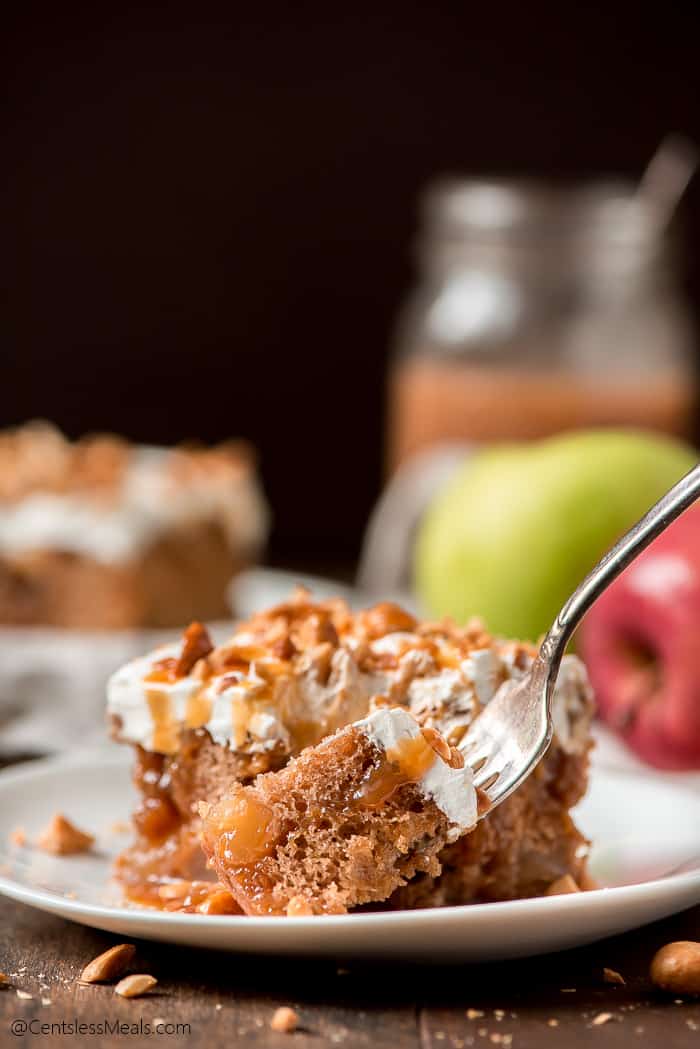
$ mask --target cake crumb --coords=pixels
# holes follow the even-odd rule
[[[9,840],[11,844],[22,848],[27,842],[27,837],[25,829],[22,827],[18,827],[9,833]]]
[[[222,1003],[216,1003],[215,1008],[216,1011],[220,1011],[223,1008]]]
[[[595,1016],[591,1022],[591,1026],[599,1026],[605,1024],[609,1022],[613,1019],[613,1014],[608,1012],[601,1012]]]
[[[286,1007],[279,1007],[275,1012],[270,1022],[270,1026],[274,1031],[286,1033],[292,1033],[297,1029],[299,1017],[294,1008]]]
[[[300,895],[296,895],[291,898],[287,904],[286,913],[288,917],[294,917],[309,916],[313,915],[313,910],[311,906],[304,896]]]
[[[566,874],[552,882],[546,890],[544,895],[549,896],[578,893],[581,891],[578,885],[570,874]]]
[[[72,823],[61,813],[56,813],[50,822],[37,839],[37,847],[53,855],[71,855],[87,852],[92,846],[95,840],[94,836],[82,831]]]
[[[547,1020],[547,1024],[548,1026],[553,1028],[559,1026],[559,1020],[555,1018],[551,1018]]]
[[[484,1016],[484,1012],[481,1010],[470,1008],[466,1010],[466,1016],[469,1020],[473,1020],[481,1018]]]
[[[686,1019],[686,1024],[690,1030],[696,1031],[700,1030],[700,1025],[696,1021],[691,1018]]]
[[[124,834],[129,833],[130,829],[130,825],[127,821],[121,820],[113,822],[110,826],[110,832],[113,834]]]
[[[603,967],[603,979],[606,984],[626,985],[626,982],[623,976],[617,971],[611,968]]]

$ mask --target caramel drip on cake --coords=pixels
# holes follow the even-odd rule
[[[153,724],[152,749],[158,753],[171,754],[177,752],[179,745],[179,729],[178,724],[173,715],[169,696],[161,690],[147,689],[146,696]]]
[[[212,707],[212,701],[198,692],[188,698],[186,706],[185,717],[185,727],[194,729],[203,726],[208,722],[211,715]]]
[[[169,683],[177,680],[177,660],[173,658],[169,657],[162,660],[157,661],[149,673],[144,676],[144,682],[149,683]]]
[[[295,752],[299,752],[309,746],[315,745],[327,734],[333,731],[336,726],[327,726],[326,723],[321,724],[317,721],[306,719],[298,719],[289,725],[293,740]]]
[[[397,744],[386,751],[386,761],[380,768],[372,770],[361,790],[355,796],[355,801],[363,807],[374,808],[383,804],[397,789],[405,784],[418,782],[432,766],[437,756],[435,751],[422,734],[412,738],[400,740]]]
[[[247,728],[251,714],[248,701],[240,698],[234,698],[231,704],[231,718],[233,737],[233,742],[236,748],[240,748],[244,745],[247,735]]]

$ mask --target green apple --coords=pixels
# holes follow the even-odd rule
[[[564,601],[606,549],[697,461],[697,454],[689,445],[655,434],[637,431],[596,430],[570,433],[537,442],[491,446],[468,459],[432,504],[420,528],[415,551],[415,580],[418,596],[431,615],[449,615],[460,623],[477,614],[492,632],[502,635],[534,640],[549,627]]]

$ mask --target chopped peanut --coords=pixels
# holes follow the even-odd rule
[[[60,813],[57,813],[37,839],[37,846],[47,852],[57,855],[68,855],[86,852],[91,848],[95,840],[93,836],[80,830]]]
[[[430,727],[425,727],[421,730],[425,740],[445,763],[450,764],[451,760],[451,748],[442,735],[436,730]]]
[[[570,874],[566,874],[551,883],[545,892],[544,896],[550,896],[564,894],[578,893],[580,890],[574,879]]]
[[[132,974],[122,979],[115,987],[115,993],[126,998],[138,997],[144,995],[157,985],[157,979],[149,974]]]
[[[177,663],[175,672],[178,677],[183,677],[188,675],[198,661],[213,651],[214,646],[206,629],[200,622],[192,622],[184,632],[181,653]]]
[[[280,1007],[275,1012],[270,1023],[271,1028],[278,1032],[291,1033],[297,1029],[299,1017],[297,1013],[291,1007]]]
[[[82,971],[79,982],[84,983],[108,982],[121,976],[133,959],[135,952],[135,947],[131,944],[123,943],[109,949],[93,959]]]
[[[650,969],[651,980],[656,986],[666,991],[676,994],[700,995],[700,942],[690,941],[676,941],[663,946],[653,957]]]

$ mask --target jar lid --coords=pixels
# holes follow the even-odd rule
[[[495,178],[459,179],[440,179],[429,186],[422,198],[423,221],[431,238],[450,241],[472,239],[550,237],[611,243],[637,248],[658,243],[662,238],[658,221],[652,206],[636,192],[634,183],[617,180],[603,180],[567,185],[535,180]]]

